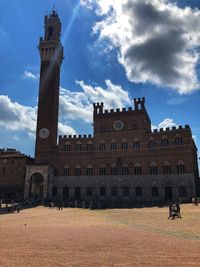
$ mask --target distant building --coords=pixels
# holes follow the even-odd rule
[[[183,201],[190,201],[192,197],[196,196],[199,180],[196,147],[192,137],[191,129],[188,125],[151,131],[151,122],[145,107],[145,98],[134,98],[134,107],[112,110],[104,110],[104,103],[94,103],[93,119],[94,129],[93,135],[60,136],[57,144],[60,68],[63,57],[63,48],[60,41],[61,25],[57,12],[53,11],[49,16],[45,16],[45,33],[44,38],[40,38],[39,48],[41,60],[40,82],[37,125],[35,155],[35,164],[27,167],[26,171],[25,192],[25,198],[50,199],[64,199],[68,201],[91,201],[109,206],[124,206],[147,202],[152,203],[181,199]]]
[[[0,199],[8,199],[12,200],[23,199],[24,193],[24,186],[26,169],[25,168],[27,164],[33,164],[34,162],[33,158],[28,157],[25,155],[14,149],[8,149],[0,149]]]

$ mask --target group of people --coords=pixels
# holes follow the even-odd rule
[[[168,219],[182,218],[181,215],[181,210],[180,205],[177,201],[176,203],[170,203],[169,206],[169,214]]]

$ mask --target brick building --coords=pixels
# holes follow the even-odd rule
[[[45,31],[44,38],[40,38],[39,48],[41,60],[40,85],[39,94],[35,157],[35,164],[27,167],[26,173],[25,198],[31,197],[35,198],[48,199],[56,198],[71,201],[94,201],[108,205],[125,206],[139,202],[162,202],[180,198],[184,201],[190,201],[196,194],[197,185],[199,180],[196,148],[189,125],[151,131],[151,122],[145,107],[145,98],[134,99],[134,107],[112,110],[104,110],[103,103],[94,103],[93,120],[94,128],[93,135],[60,136],[57,143],[60,69],[63,57],[63,48],[60,41],[61,25],[57,12],[53,11],[49,16],[45,16]]]
[[[5,199],[16,200],[23,199],[24,193],[24,187],[26,168],[25,170],[26,165],[34,163],[34,159],[27,156],[14,149],[0,149],[0,199]]]

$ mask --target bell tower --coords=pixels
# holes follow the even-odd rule
[[[44,23],[45,27],[44,37],[40,37],[39,45],[38,47],[40,54],[41,61],[40,72],[39,95],[38,105],[37,124],[36,136],[35,155],[36,163],[51,163],[57,147],[58,116],[59,104],[59,95],[60,73],[60,69],[63,58],[63,49],[62,45],[60,41],[61,29],[61,23],[57,13],[53,10],[49,15],[45,16]]]

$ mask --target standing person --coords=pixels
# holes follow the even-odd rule
[[[182,218],[181,215],[181,211],[180,204],[178,202],[174,205],[176,205],[176,209],[178,217],[181,218]]]
[[[195,199],[196,198],[192,197],[192,201],[193,207],[195,204]]]
[[[173,205],[172,202],[170,202],[169,207],[169,214],[168,219],[170,219],[172,215],[172,209]]]

